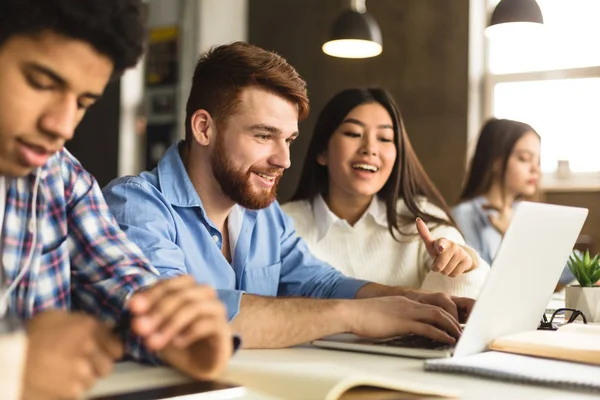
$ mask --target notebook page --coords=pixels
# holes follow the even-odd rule
[[[425,369],[429,371],[448,372],[453,372],[477,375],[508,381],[543,384],[548,386],[595,389],[600,391],[600,367],[596,366],[506,353],[489,351],[473,355],[459,358],[432,360],[425,361]]]
[[[462,391],[449,387],[426,383],[422,383],[396,378],[374,375],[362,370],[352,368],[341,365],[317,362],[278,362],[268,363],[240,362],[234,359],[228,367],[222,379],[246,386],[254,390],[277,398],[293,400],[332,400],[337,399],[349,389],[359,386],[369,386],[378,387],[411,393],[449,397],[460,397]]]

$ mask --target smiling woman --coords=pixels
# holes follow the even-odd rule
[[[333,97],[319,115],[309,147],[299,185],[291,201],[281,207],[294,219],[298,234],[305,239],[313,253],[348,275],[384,284],[424,289],[471,297],[476,297],[489,268],[472,249],[468,248],[450,216],[448,207],[422,167],[406,134],[400,113],[390,94],[381,89],[347,89]],[[423,222],[414,223],[418,217]]]

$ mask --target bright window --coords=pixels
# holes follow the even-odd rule
[[[527,38],[505,37],[488,41],[487,110],[492,116],[519,120],[530,124],[542,136],[542,171],[551,174],[555,172],[559,160],[568,160],[573,173],[600,173],[600,91],[600,0],[537,0],[544,16],[545,24],[543,31],[539,36]],[[499,0],[491,0],[490,5],[494,7]]]

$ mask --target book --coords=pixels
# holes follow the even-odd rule
[[[144,365],[131,362],[122,362],[116,364],[112,373],[108,376],[100,379],[84,398],[92,400],[134,400],[145,399],[149,400],[160,399],[184,399],[189,400],[193,399],[212,400],[228,400],[246,397],[247,392],[244,387],[219,380],[211,382],[194,380],[182,374],[171,368],[165,367]]]
[[[600,365],[600,325],[567,324],[555,331],[540,330],[520,333],[499,338],[493,341],[489,346],[490,350],[562,360]]]
[[[385,389],[397,392],[409,393],[423,395],[455,398],[461,396],[461,390],[446,387],[432,384],[399,379],[389,376],[383,376],[372,374],[362,370],[336,364],[317,362],[281,362],[262,364],[249,361],[243,362],[233,359],[222,378],[227,381],[239,384],[261,393],[277,398],[283,398],[293,400],[335,400],[354,389],[362,389],[366,387]]]
[[[166,399],[173,400],[230,400],[242,398],[246,395],[245,388],[221,382],[201,381],[192,381],[192,382],[173,384],[168,386],[143,389],[119,393],[114,393],[107,395],[102,395],[91,397],[87,397],[88,400],[137,400],[141,399],[150,400]]]

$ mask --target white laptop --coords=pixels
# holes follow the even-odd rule
[[[406,347],[402,342],[406,339],[401,337],[385,340],[368,339],[349,334],[335,335],[311,342],[316,346],[325,348],[376,353],[422,358],[438,358],[454,356],[463,356],[484,351],[492,340],[502,336],[536,329],[548,303],[567,260],[575,244],[588,213],[588,209],[538,203],[522,202],[517,208],[494,261],[487,279],[483,287],[461,336],[455,346]]]

